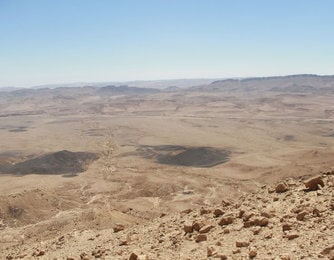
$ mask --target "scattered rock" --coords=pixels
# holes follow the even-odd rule
[[[254,229],[253,232],[254,235],[258,235],[260,233],[261,229],[261,227],[258,227]]]
[[[316,208],[314,208],[312,212],[313,216],[318,217],[322,216],[321,215],[320,212],[321,211]]]
[[[128,240],[123,240],[119,242],[119,246],[124,246],[128,245]]]
[[[282,228],[283,231],[288,231],[292,229],[292,225],[287,223],[283,223]]]
[[[184,210],[180,213],[188,214],[192,212],[192,209],[187,209],[185,210]]]
[[[274,215],[267,212],[261,212],[261,216],[268,218],[274,217],[272,216]]]
[[[129,260],[138,260],[138,255],[134,253],[131,253],[130,258],[129,256]]]
[[[253,215],[254,217],[254,212],[245,212],[242,216],[243,221],[248,221]]]
[[[237,254],[241,253],[241,252],[240,248],[236,249],[232,251],[233,254]]]
[[[193,231],[193,224],[187,223],[185,225],[184,223],[184,228],[183,228],[185,233],[192,233]]]
[[[94,256],[96,258],[101,258],[104,254],[106,251],[106,250],[102,248],[99,248],[92,251],[92,256]]]
[[[115,233],[122,231],[125,229],[125,226],[121,224],[116,224],[116,225],[113,229]]]
[[[264,217],[265,218],[257,219],[254,220],[255,224],[255,225],[263,227],[268,225],[269,221],[268,218]]]
[[[223,230],[224,235],[225,234],[229,234],[230,232],[230,230],[226,228]]]
[[[206,241],[207,240],[207,236],[204,234],[199,234],[200,235],[197,235],[195,240],[198,244],[198,242]]]
[[[198,222],[194,222],[192,225],[193,230],[198,231],[200,230],[202,225],[199,223]]]
[[[249,251],[249,257],[252,258],[256,257],[257,255],[257,249],[255,247],[251,247]]]
[[[210,225],[207,225],[203,227],[199,230],[199,233],[206,233],[210,231],[214,226]]]
[[[238,214],[238,218],[242,218],[245,212],[245,210],[241,209]]]
[[[9,250],[0,257],[7,260],[25,258],[29,258],[34,251],[32,258],[51,259],[57,250],[68,250],[56,255],[68,260],[111,259],[131,259],[142,260],[155,259],[164,259],[167,253],[173,259],[178,259],[177,254],[189,246],[189,255],[183,254],[181,259],[188,260],[194,257],[199,259],[207,257],[211,259],[250,259],[254,258],[263,259],[291,259],[287,256],[279,254],[288,252],[294,257],[300,259],[331,258],[334,253],[334,247],[329,247],[331,240],[333,212],[330,207],[334,204],[331,187],[327,185],[329,177],[323,177],[323,181],[326,185],[322,190],[322,195],[318,197],[316,192],[302,192],[304,183],[296,180],[289,182],[289,191],[283,194],[269,194],[263,189],[257,193],[242,195],[241,199],[225,208],[221,206],[211,207],[207,205],[205,209],[195,209],[180,213],[172,213],[161,219],[158,213],[152,221],[144,225],[130,225],[126,229],[127,233],[122,232],[125,226],[117,223],[113,230],[99,231],[101,238],[97,239],[97,233],[82,232],[84,241],[93,249],[93,245],[97,245],[103,241],[110,242],[111,250],[105,253],[105,249],[97,246],[91,255],[84,253],[78,254],[77,250],[69,251],[69,247],[79,240],[77,236],[81,233],[68,233],[64,236],[53,239],[51,245],[47,242],[35,245],[32,250],[24,249],[20,251]],[[272,198],[276,196],[280,198],[278,203],[272,202]],[[141,234],[150,234],[141,240]],[[66,252],[74,254],[66,258]],[[142,253],[149,251],[149,255]],[[289,247],[287,252],[283,249]],[[44,252],[41,248],[49,250]],[[88,241],[89,237],[94,239]]]
[[[281,182],[283,183],[279,183],[275,188],[275,192],[278,193],[282,193],[287,191],[288,189],[288,187],[285,183]]]
[[[37,256],[37,257],[45,255],[45,251],[43,250],[37,250],[33,252],[32,256]]]
[[[327,247],[321,251],[321,254],[324,255],[329,255],[333,253],[334,253],[334,245]]]
[[[236,247],[240,247],[238,248],[243,247],[248,247],[249,246],[249,242],[241,241],[236,241]]]
[[[201,216],[202,215],[209,214],[210,212],[210,210],[209,209],[201,208],[200,211]]]
[[[301,211],[303,212],[298,213],[296,217],[297,220],[302,221],[303,221],[305,217],[307,214],[307,212],[305,211]]]
[[[80,259],[83,260],[90,260],[90,259],[89,255],[85,253],[81,253],[80,255]]]
[[[230,206],[232,202],[227,200],[224,200],[224,198],[221,202],[224,207]]]
[[[210,257],[216,255],[217,253],[213,247],[207,247],[207,256]]]
[[[304,184],[306,188],[310,191],[315,191],[319,189],[319,186],[324,187],[324,183],[321,176],[318,176],[311,178],[305,181]]]
[[[220,209],[215,209],[213,213],[214,215],[214,217],[218,217],[223,215],[225,213]]]
[[[287,240],[292,240],[299,237],[300,236],[296,233],[291,233],[289,235],[288,233],[285,237],[289,239]]]
[[[224,217],[220,220],[218,224],[221,226],[226,225],[232,224],[234,220],[233,217],[229,216],[230,217]]]

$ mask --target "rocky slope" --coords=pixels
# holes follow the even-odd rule
[[[220,205],[210,206],[196,210],[191,209],[176,213],[167,213],[146,223],[127,227],[117,223],[113,229],[96,230],[92,229],[78,229],[49,240],[25,244],[24,239],[19,244],[0,249],[0,259],[112,259],[251,259],[334,259],[334,170],[310,179],[289,179],[271,186],[262,186],[256,193],[246,194],[232,201],[223,200]]]

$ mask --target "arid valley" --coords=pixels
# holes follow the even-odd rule
[[[187,85],[183,82],[160,82],[159,87],[153,82],[129,86],[93,86],[23,89],[0,92],[0,259],[206,259],[210,258],[231,259],[334,259],[334,212],[333,191],[334,175],[334,76],[296,75],[280,77],[233,79]],[[241,210],[267,218],[268,224],[256,224],[243,232]],[[303,181],[321,175],[324,183],[320,190],[306,192]],[[186,223],[200,221],[200,228],[212,226],[199,234],[207,234],[207,239],[201,241],[193,226],[187,231]],[[287,218],[299,236],[290,238],[282,226]],[[301,219],[294,219],[295,208],[306,206],[296,213],[306,212]],[[287,192],[275,192],[278,183],[285,184]],[[243,244],[235,244],[240,240],[248,240]],[[216,222],[225,216],[226,222]],[[317,231],[319,241],[314,239]]]

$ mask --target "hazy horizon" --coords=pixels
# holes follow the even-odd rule
[[[48,1],[34,0],[27,2],[16,0],[2,0],[0,4],[0,32],[3,38],[0,42],[0,69],[1,73],[0,86],[28,87],[53,84],[68,84],[72,82],[117,82],[179,79],[256,77],[299,74],[332,75],[334,66],[334,34],[330,27],[334,22],[332,14],[334,3],[328,0],[322,1],[308,0],[301,3],[288,1],[270,2],[262,0],[248,1],[174,1],[155,1],[151,0],[137,1],[104,1],[72,0]]]
[[[122,81],[112,81],[114,80],[105,81],[87,82],[83,81],[71,82],[49,83],[35,85],[25,86],[0,86],[0,88],[24,88],[55,87],[66,86],[64,87],[81,86],[85,86],[83,85],[90,86],[88,85],[95,86],[103,86],[106,84],[114,84],[119,86],[123,84],[125,85],[130,84],[130,86],[134,86],[135,83],[141,84],[139,83],[158,83],[171,82],[175,81],[176,82],[180,82],[184,81],[187,82],[196,81],[200,82],[222,80],[238,79],[243,80],[241,79],[262,78],[280,77],[301,76],[311,76],[330,77],[334,76],[334,74],[321,74],[303,73],[300,74],[278,75],[263,75],[259,76],[239,77],[228,77],[206,78],[182,78],[160,79],[150,79]]]

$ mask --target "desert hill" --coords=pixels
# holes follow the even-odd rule
[[[84,152],[73,152],[64,150],[40,156],[36,158],[30,159],[10,165],[0,166],[0,173],[14,174],[18,175],[31,174],[73,174],[85,171],[88,165],[98,157],[94,153]]]
[[[89,259],[93,258],[126,259],[145,259],[144,254],[149,259],[205,259],[209,258],[247,259],[256,254],[257,259],[308,259],[331,257],[333,212],[331,208],[333,175],[325,174],[322,178],[324,185],[317,191],[306,191],[303,181],[324,171],[333,172],[334,140],[333,76],[297,75],[284,77],[234,79],[183,86],[160,81],[155,91],[153,82],[146,86],[143,82],[138,88],[106,84],[74,88],[66,87],[15,90],[0,93],[0,173],[0,259]],[[288,188],[286,192],[276,193],[275,188],[281,181],[283,189]],[[224,214],[214,218],[215,209],[220,209]],[[291,230],[283,230],[283,223],[291,224]],[[196,231],[199,227],[204,227],[208,233]],[[247,223],[247,212],[254,214]],[[199,234],[208,236],[206,241],[195,242],[205,237]],[[170,88],[160,89],[163,84]],[[218,225],[226,221],[227,225]],[[198,224],[193,226],[189,222]]]
[[[263,185],[255,193],[245,194],[232,200],[222,199],[221,204],[203,207],[197,210],[188,209],[178,213],[168,213],[140,225],[134,225],[123,223],[114,224],[113,228],[98,230],[87,228],[71,231],[54,238],[31,244],[25,244],[26,237],[18,237],[15,246],[2,249],[0,256],[7,259],[27,258],[48,259],[171,259],[308,259],[334,259],[334,225],[334,202],[333,198],[334,178],[334,171],[310,179],[300,178],[296,179],[290,178],[272,185]],[[7,229],[2,238],[2,243],[12,235],[13,230]],[[110,216],[112,221],[115,216]]]
[[[304,75],[295,75],[275,77],[250,78],[240,79],[230,79],[215,81],[207,86],[201,87],[196,87],[193,89],[198,89],[200,88],[208,90],[233,91],[269,91],[278,92],[301,93],[320,93],[324,94],[329,93],[333,94],[334,90],[334,76],[322,76],[306,74]]]

